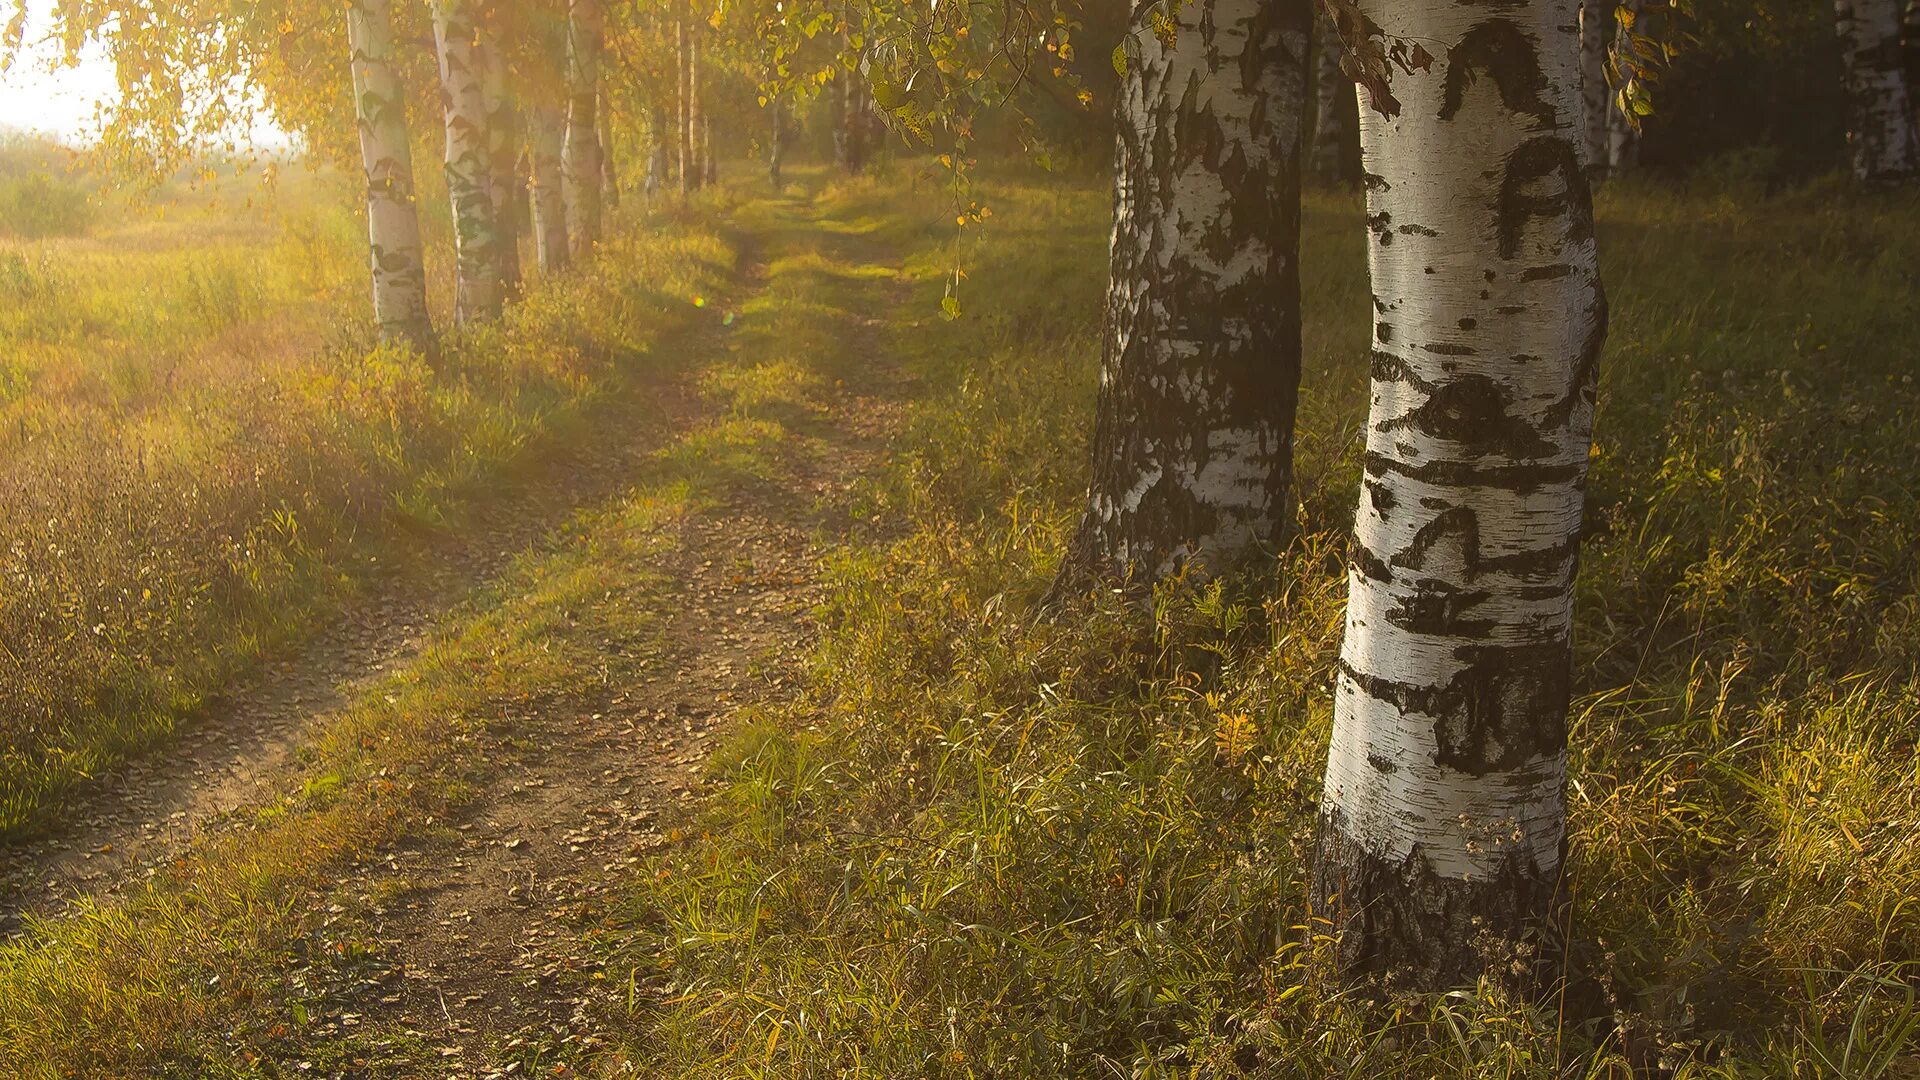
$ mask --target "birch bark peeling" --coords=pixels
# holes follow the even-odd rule
[[[1920,171],[1920,132],[1916,131],[1915,102],[1908,83],[1907,63],[1902,44],[1902,6],[1900,0],[1836,0],[1836,25],[1840,43],[1848,107],[1848,138],[1854,176],[1864,181],[1885,182],[1909,179]]]
[[[1543,956],[1537,931],[1557,914],[1565,831],[1564,796],[1572,592],[1606,307],[1598,272],[1591,195],[1577,145],[1583,134],[1576,0],[1521,0],[1495,5],[1363,0],[1361,7],[1391,38],[1454,43],[1427,71],[1394,76],[1403,111],[1391,121],[1369,111],[1362,118],[1376,327],[1362,495],[1357,513],[1314,887],[1315,912],[1338,932],[1337,962],[1348,976],[1389,976],[1423,989],[1470,984],[1483,973],[1525,985]]]
[[[432,8],[445,120],[445,172],[455,227],[457,263],[456,320],[462,324],[495,318],[502,308],[503,286],[499,270],[499,246],[502,242],[490,182],[487,111],[484,90],[484,58],[479,47],[475,6],[468,0],[434,0]]]
[[[1311,10],[1308,0],[1204,0],[1179,7],[1181,23],[1171,46],[1157,38],[1148,22],[1159,6],[1145,5],[1131,35],[1139,56],[1129,62],[1119,101],[1114,215],[1104,344],[1088,503],[1055,591],[1087,578],[1127,578],[1142,586],[1189,567],[1197,576],[1219,570],[1253,546],[1275,540],[1290,520],[1291,448],[1301,354],[1298,252],[1302,131],[1308,86]]]
[[[351,0],[346,7],[357,124],[365,180],[373,301],[376,324],[382,341],[404,342],[425,353],[431,350],[432,337],[403,86],[394,67],[390,0]]]
[[[601,54],[604,37],[604,11],[600,0],[570,0],[568,20],[568,112],[564,151],[564,178],[568,219],[573,231],[574,257],[585,259],[600,242],[603,230],[601,188],[603,177],[597,113],[600,85]]]

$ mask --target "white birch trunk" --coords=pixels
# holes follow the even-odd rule
[[[1580,74],[1584,136],[1582,140],[1583,161],[1592,177],[1603,176],[1609,161],[1609,137],[1608,116],[1612,105],[1606,75],[1606,61],[1615,23],[1614,10],[1616,0],[1581,0],[1579,12],[1581,57]]]
[[[679,184],[682,195],[690,194],[698,185],[693,126],[693,72],[690,30],[690,4],[685,0],[680,1],[676,23],[676,51],[677,105],[676,120],[677,158],[679,170]]]
[[[495,41],[482,41],[480,48],[483,76],[482,84],[486,111],[488,187],[496,216],[498,272],[505,296],[515,297],[523,286],[519,252],[520,216],[520,185],[517,177],[521,129],[519,112],[509,85],[507,67],[502,50]]]
[[[1626,113],[1619,107],[1614,95],[1610,92],[1606,115],[1607,149],[1606,165],[1609,173],[1629,171],[1638,164],[1639,135]],[[1608,6],[1610,16],[1614,6],[1626,9],[1637,16],[1641,8],[1641,0],[1616,0]],[[1618,32],[1617,19],[1615,29],[1607,38],[1610,43]]]
[[[603,0],[570,0],[568,23],[568,79],[569,103],[564,156],[565,183],[568,218],[574,231],[575,257],[584,259],[600,243],[602,236],[601,186],[603,177],[597,117],[604,24]]]
[[[1836,0],[1836,19],[1848,105],[1848,139],[1855,178],[1881,183],[1911,178],[1920,168],[1920,134],[1916,133],[1914,100],[1907,82],[1907,64],[1901,41],[1902,8],[1900,0]]]
[[[536,256],[541,272],[549,276],[564,271],[570,263],[569,237],[563,179],[563,151],[565,134],[565,109],[559,106],[550,104],[537,107],[532,113],[529,137],[532,172],[531,203]]]
[[[714,185],[718,182],[717,160],[714,155],[713,144],[713,127],[711,111],[702,113],[701,126],[701,158],[703,170],[703,184]]]
[[[432,342],[422,247],[416,207],[404,88],[395,71],[389,0],[350,0],[346,7],[357,124],[365,180],[374,314],[383,341],[405,342],[426,353]]]
[[[603,92],[598,107],[598,122],[599,148],[602,167],[603,205],[610,209],[619,207],[620,195],[617,169],[615,160],[611,112]]]
[[[503,284],[499,270],[500,231],[490,183],[487,112],[484,89],[484,60],[479,45],[475,5],[469,0],[434,0],[432,8],[445,119],[445,172],[455,227],[457,263],[456,320],[462,323],[487,320],[499,315],[503,300]]]
[[[1104,346],[1088,502],[1055,592],[1073,591],[1086,579],[1130,579],[1141,587],[1183,570],[1196,579],[1221,571],[1259,545],[1277,540],[1289,523],[1292,434],[1300,365],[1298,236],[1303,128],[1309,87],[1311,8],[1307,0],[1203,0],[1179,7],[1180,29],[1169,47],[1149,24],[1156,6],[1142,7],[1129,39],[1139,54],[1129,62],[1118,105],[1114,212]]]
[[[1338,960],[1349,975],[1390,974],[1423,988],[1470,984],[1482,973],[1524,982],[1541,960],[1537,931],[1557,912],[1565,831],[1564,793],[1572,592],[1606,305],[1598,274],[1591,196],[1577,144],[1583,133],[1576,0],[1519,0],[1494,6],[1362,0],[1361,7],[1392,38],[1451,43],[1428,71],[1394,76],[1403,111],[1391,121],[1369,111],[1362,117],[1376,327],[1364,477],[1353,540],[1346,632],[1339,666],[1315,886],[1316,912],[1339,932]]]

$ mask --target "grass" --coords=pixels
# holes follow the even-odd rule
[[[1265,566],[1202,591],[1167,589],[1147,625],[1100,597],[1056,623],[1033,618],[1079,504],[1098,341],[1107,194],[1055,183],[1003,185],[983,244],[970,255],[966,320],[894,335],[921,389],[894,461],[861,498],[893,530],[834,558],[822,640],[804,694],[753,710],[711,768],[719,790],[680,847],[637,879],[617,958],[641,986],[625,1060],[649,1076],[837,1076],[1868,1077],[1920,1075],[1920,686],[1915,680],[1916,396],[1910,294],[1920,275],[1920,201],[1824,183],[1769,199],[1741,190],[1615,185],[1601,201],[1601,240],[1614,311],[1578,607],[1570,869],[1577,909],[1565,997],[1541,1008],[1480,991],[1373,1001],[1322,980],[1303,904],[1344,593],[1342,549],[1355,495],[1366,376],[1366,284],[1357,198],[1310,199],[1305,246],[1308,366],[1302,413],[1300,536]],[[913,311],[934,309],[945,264],[927,233]],[[917,203],[904,195],[871,211],[914,221]]]
[[[824,253],[812,238],[818,225],[846,227],[851,249],[876,251],[886,243],[857,218],[817,215],[783,201],[764,201],[731,208],[725,233],[766,258],[765,283],[751,295],[710,275],[700,281],[699,295],[714,298],[687,355],[655,360],[694,370],[707,412],[647,459],[627,489],[578,515],[523,557],[501,580],[441,619],[422,655],[322,722],[285,796],[244,813],[246,827],[200,844],[130,896],[36,923],[0,951],[0,1061],[12,1076],[274,1077],[288,1075],[430,1075],[444,1067],[433,1048],[394,1024],[344,1030],[327,1022],[363,995],[370,972],[389,972],[373,934],[337,912],[378,902],[337,883],[401,838],[429,836],[505,772],[529,713],[583,715],[649,672],[674,597],[661,569],[679,551],[687,518],[789,479],[796,463],[820,452],[819,429],[834,381],[853,375],[843,343],[858,325],[850,305],[885,268]],[[710,205],[663,228],[636,229],[608,252],[572,310],[583,332],[641,334],[654,279],[628,276],[661,258],[632,250],[687,230],[702,236],[721,211]],[[493,1048],[500,1065],[560,1072],[584,1063],[581,1050],[530,1044]]]
[[[451,337],[445,363],[435,370],[414,355],[373,347],[364,310],[364,247],[347,182],[331,176],[293,173],[264,188],[251,177],[168,191],[154,205],[98,219],[83,235],[0,242],[0,840],[33,831],[54,810],[63,791],[160,739],[265,653],[302,634],[380,558],[405,554],[407,533],[457,525],[458,509],[532,446],[548,443],[639,356],[693,316],[688,299],[718,281],[733,257],[724,240],[688,218],[626,234],[596,271],[539,289],[496,328]],[[433,251],[444,249],[445,214],[424,200]],[[443,303],[452,292],[438,263],[431,293]]]
[[[625,670],[598,652],[650,626],[666,529],[716,487],[763,484],[803,452],[821,388],[867,367],[835,330],[866,311],[913,399],[889,460],[843,507],[863,527],[827,561],[821,638],[801,691],[740,715],[683,840],[637,870],[616,923],[596,928],[630,1025],[603,1070],[686,1077],[1020,1077],[1875,1078],[1920,1075],[1920,688],[1914,663],[1917,400],[1909,372],[1920,341],[1906,308],[1920,271],[1920,201],[1826,182],[1772,197],[1727,187],[1610,187],[1599,214],[1614,308],[1578,606],[1570,867],[1576,907],[1566,995],[1542,1008],[1485,989],[1377,1000],[1329,985],[1304,918],[1305,886],[1344,596],[1342,548],[1355,497],[1366,372],[1366,286],[1358,199],[1316,194],[1307,214],[1307,375],[1300,426],[1300,535],[1267,564],[1202,590],[1166,589],[1148,620],[1099,595],[1055,622],[1034,618],[1079,504],[1098,343],[1108,195],[1094,182],[1006,178],[987,196],[995,215],[963,245],[965,319],[936,314],[955,251],[937,199],[897,175],[837,192],[808,217],[749,203],[733,219],[743,233],[770,237],[767,286],[742,312],[740,351],[700,376],[716,416],[661,452],[627,499],[590,516],[440,631],[426,660],[339,717],[309,762],[307,787],[128,901],[47,924],[0,954],[0,1056],[24,1074],[266,1075],[294,1060],[337,1071],[428,1071],[401,1037],[380,1046],[309,1025],[314,990],[287,972],[321,967],[351,981],[366,943],[316,928],[317,882],[489,783],[488,740],[510,738],[517,709]],[[910,300],[868,280],[858,261],[884,249],[907,253]],[[644,290],[646,252],[624,249],[604,272]]]

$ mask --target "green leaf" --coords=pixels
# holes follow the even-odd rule
[[[941,304],[943,315],[950,320],[957,320],[961,315],[961,307],[956,297],[950,294],[943,297]]]
[[[1115,47],[1111,55],[1111,63],[1116,74],[1121,78],[1125,78],[1128,70],[1128,59],[1126,55],[1124,41]]]

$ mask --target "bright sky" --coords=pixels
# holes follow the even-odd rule
[[[102,102],[110,103],[117,94],[112,64],[98,44],[89,46],[75,67],[56,66],[62,52],[56,44],[35,43],[45,36],[45,21],[37,16],[29,21],[26,37],[28,44],[16,57],[12,68],[0,75],[0,128],[40,132],[75,144],[91,142],[98,129],[95,110]],[[286,134],[272,124],[260,124],[251,133],[254,144],[279,148],[290,143]]]

